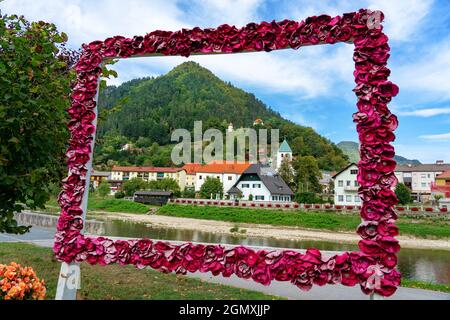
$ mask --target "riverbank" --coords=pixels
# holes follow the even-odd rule
[[[106,267],[100,266],[93,266],[83,263],[81,267],[83,283],[78,294],[78,300],[180,300],[209,300],[213,299],[220,300],[265,300],[282,299],[278,297],[264,294],[260,292],[211,283],[193,278],[171,274],[166,274],[151,270],[140,270],[130,266],[125,267],[114,265]],[[51,248],[45,248],[30,244],[22,243],[0,243],[0,263],[7,264],[13,261],[25,266],[32,266],[39,278],[45,280],[47,291],[46,299],[53,300],[55,296],[60,264],[55,259]]]
[[[288,226],[279,226],[259,224],[240,223],[221,221],[179,217],[160,215],[147,215],[124,213],[107,213],[109,212],[95,213],[91,212],[89,217],[99,219],[115,219],[132,222],[148,224],[154,227],[190,230],[221,234],[236,235],[244,235],[250,237],[255,237],[274,238],[284,240],[300,241],[305,240],[313,240],[356,244],[360,239],[358,235],[354,232],[332,231],[318,230]],[[446,250],[450,251],[450,241],[446,239],[423,239],[406,236],[398,237],[401,247],[408,248]]]

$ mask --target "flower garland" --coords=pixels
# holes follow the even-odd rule
[[[360,284],[363,291],[368,294],[375,292],[384,296],[392,296],[400,282],[400,274],[396,269],[398,252],[401,248],[394,237],[399,234],[395,222],[397,216],[394,210],[397,199],[392,189],[396,185],[394,149],[390,143],[395,139],[393,132],[398,126],[397,118],[389,110],[387,105],[398,92],[398,87],[387,80],[390,73],[387,64],[389,53],[388,37],[382,32],[382,27],[369,27],[374,12],[362,9],[358,12],[332,17],[326,15],[314,16],[300,22],[288,20],[257,23],[251,23],[240,29],[226,24],[214,29],[184,29],[174,32],[156,30],[144,36],[129,38],[118,36],[84,45],[81,57],[75,68],[78,80],[73,88],[69,127],[71,134],[70,145],[67,152],[69,175],[64,181],[59,200],[62,210],[55,237],[54,252],[60,261],[108,265],[114,263],[125,265],[131,264],[140,268],[149,267],[165,272],[210,272],[214,275],[228,276],[232,274],[267,285],[273,280],[290,282],[302,289],[307,290],[313,285],[338,284],[349,286]],[[102,72],[101,65],[104,58],[122,58],[155,54],[188,56],[195,53],[234,53],[248,51],[269,51],[286,48],[298,49],[304,45],[333,44],[339,42],[354,42],[355,80],[358,112],[352,115],[359,135],[361,159],[358,165],[359,193],[363,201],[361,212],[362,222],[357,231],[362,239],[359,243],[360,252],[345,253],[325,259],[317,249],[309,249],[304,254],[294,251],[257,251],[241,246],[228,249],[220,245],[196,245],[189,243],[178,245],[146,239],[123,241],[113,241],[104,237],[94,238],[84,236],[81,232],[83,225],[81,204],[86,184],[87,164],[91,156],[93,141],[97,86]],[[375,271],[383,275],[375,288],[369,279],[373,278],[374,266],[382,266]],[[378,11],[381,22],[384,16]]]

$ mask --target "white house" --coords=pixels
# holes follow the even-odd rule
[[[229,189],[227,193],[229,194],[231,199],[236,199],[249,200],[253,197],[253,201],[290,202],[291,202],[294,194],[287,184],[283,180],[270,166],[266,166],[259,164],[252,164],[248,169],[244,171],[233,187]]]
[[[178,182],[177,183],[182,191],[185,189],[186,181],[186,172],[183,168],[169,167],[147,167],[125,166],[113,166],[111,173],[111,178],[112,182],[121,183],[125,182],[134,178],[139,178],[145,181],[153,181],[160,180],[166,178],[171,178]]]
[[[352,163],[346,167],[342,170],[335,174],[333,177],[335,183],[334,188],[334,203],[337,205],[361,205],[361,199],[358,193],[359,185],[357,180],[358,168],[355,163]]]
[[[411,189],[413,199],[417,201],[424,202],[429,200],[432,192],[432,187],[435,182],[437,177],[445,171],[450,169],[450,164],[442,161],[437,161],[433,164],[403,165],[396,165],[395,174],[399,182],[404,184]]]
[[[228,162],[225,161],[221,162],[212,162],[208,164],[198,164],[192,163],[186,164],[183,168],[187,173],[187,186],[192,188],[193,187],[195,191],[200,191],[201,187],[208,177],[219,179],[223,185],[225,193],[235,184],[241,175],[250,165],[250,163],[244,162]]]

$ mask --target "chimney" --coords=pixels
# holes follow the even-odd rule
[[[436,163],[437,165],[441,165],[444,164],[444,160],[437,160]]]

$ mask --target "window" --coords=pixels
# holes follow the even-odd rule
[[[356,169],[352,170],[349,172],[353,175],[356,175],[358,172],[358,170]]]
[[[357,203],[361,202],[360,201],[360,197],[357,195],[354,196],[354,201]]]
[[[264,200],[265,197],[263,196],[255,196],[255,200]]]
[[[338,185],[339,187],[343,187],[343,180],[338,180]]]
[[[231,181],[232,180],[232,176],[228,176],[228,181]]]
[[[421,177],[423,179],[427,178],[426,177],[426,174],[422,174]]]
[[[431,178],[431,174],[428,174],[427,177],[430,178]]]
[[[347,195],[346,198],[346,202],[352,202],[352,196],[351,195]]]
[[[346,186],[351,186],[351,181],[349,180],[346,181]]]
[[[421,186],[423,188],[427,187],[427,185],[424,181],[423,183],[422,181]]]
[[[256,188],[261,188],[261,184],[253,184],[253,186],[251,187]]]
[[[338,200],[339,202],[343,202],[344,200],[344,196],[342,195],[338,195]]]
[[[272,196],[272,200],[274,201],[278,201],[278,196]]]
[[[242,188],[250,188],[250,185],[248,184],[242,184]]]
[[[217,179],[220,179],[220,176],[216,176]]]
[[[354,186],[357,187],[359,187],[359,185],[358,181],[355,180],[354,182]]]

